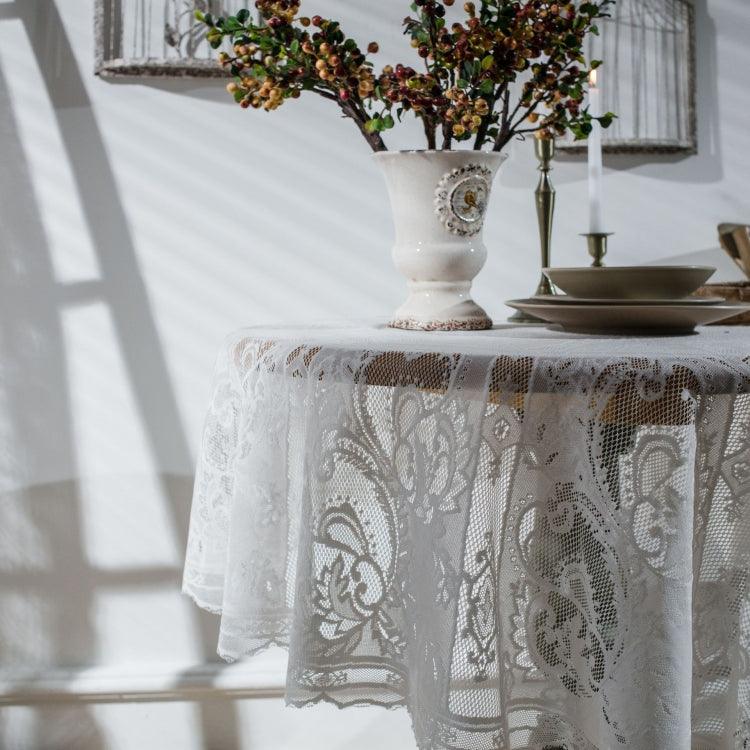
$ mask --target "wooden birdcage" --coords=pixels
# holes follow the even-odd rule
[[[694,14],[692,0],[617,0],[612,9],[612,17],[598,21],[600,34],[591,36],[588,43],[587,58],[602,60],[598,84],[602,91],[603,110],[617,113],[617,118],[603,134],[604,151],[639,153],[695,153],[697,149]],[[569,142],[559,144],[563,150],[580,150],[582,145]]]
[[[206,26],[195,19],[194,12],[200,10],[218,16],[231,14],[248,5],[247,0],[96,0],[96,73],[103,77],[129,76],[218,77],[226,75],[216,61],[216,53],[206,41]]]

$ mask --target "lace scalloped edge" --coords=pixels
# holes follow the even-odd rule
[[[289,647],[288,641],[280,637],[269,637],[256,647],[241,651],[240,653],[229,653],[217,648],[217,654],[225,661],[229,663],[233,663],[241,659],[250,659],[268,649],[273,645],[288,651]]]
[[[202,600],[196,593],[185,586],[182,586],[182,593],[190,598],[196,606],[203,610],[215,615],[223,615],[223,610],[221,606],[217,606],[211,605]]]
[[[272,636],[267,638],[258,646],[236,653],[231,653],[224,651],[217,647],[217,654],[220,658],[228,663],[233,663],[244,658],[251,658],[273,646],[288,650],[289,646],[288,640],[283,637]],[[196,606],[212,614],[220,616],[223,615],[223,608],[211,605],[202,600],[196,593],[187,587],[182,587],[182,593],[190,598]]]
[[[321,703],[330,704],[341,710],[349,708],[358,708],[377,707],[392,710],[403,708],[410,710],[409,702],[404,698],[388,702],[371,699],[364,699],[350,702],[338,700],[328,693],[322,692],[307,699],[293,700],[295,699],[285,698],[285,704],[288,706],[302,709],[312,707]]]
[[[365,699],[352,702],[339,701],[329,694],[324,692],[307,699],[295,701],[285,697],[285,705],[292,708],[299,709],[311,708],[322,703],[331,705],[340,710],[352,708],[379,708],[389,711],[406,710],[410,718],[413,734],[419,750],[438,749],[431,743],[420,743],[413,713],[413,707],[405,697],[388,703],[371,699]]]

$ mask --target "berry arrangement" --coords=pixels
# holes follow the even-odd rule
[[[485,0],[463,4],[463,14],[452,8],[455,0],[415,0],[402,26],[421,62],[418,69],[409,65],[386,65],[378,74],[369,56],[378,53],[378,44],[372,41],[364,48],[344,33],[338,20],[300,15],[300,0],[257,0],[258,19],[246,8],[231,16],[214,18],[210,13],[196,12],[197,19],[208,26],[207,40],[216,49],[229,39],[232,52],[220,51],[219,61],[234,78],[227,88],[241,106],[270,111],[308,91],[335,102],[345,116],[353,120],[374,151],[387,150],[382,136],[409,112],[423,124],[428,149],[451,149],[455,142],[472,141],[473,148],[500,151],[512,138],[532,133],[545,139],[572,132],[577,140],[588,138],[594,119],[607,128],[615,115],[610,113],[594,118],[584,104],[588,76],[601,62],[586,60],[583,51],[585,36],[598,33],[596,19],[607,17],[614,0],[591,2],[556,2],[552,0]]]

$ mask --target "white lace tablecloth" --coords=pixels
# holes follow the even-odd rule
[[[673,338],[614,338],[573,335],[544,329],[501,329],[473,334],[425,334],[355,326],[245,329],[230,337],[220,356],[196,479],[183,589],[202,607],[221,614],[219,654],[233,660],[275,643],[288,647],[287,701],[298,706],[319,701],[408,707],[420,749],[698,750],[750,747],[750,330],[718,328]]]

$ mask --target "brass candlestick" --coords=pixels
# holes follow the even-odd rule
[[[592,267],[604,267],[603,259],[607,253],[608,239],[614,233],[589,233],[583,235],[587,240],[589,254],[593,258]]]
[[[550,265],[551,242],[556,193],[549,175],[552,169],[551,164],[556,154],[556,141],[552,138],[538,138],[534,138],[535,154],[539,162],[540,179],[535,192],[541,251],[541,267],[547,269]],[[535,296],[549,296],[557,294],[554,287],[546,276],[542,272],[540,280],[535,292]],[[509,318],[509,322],[529,324],[544,324],[540,318],[518,311]]]

